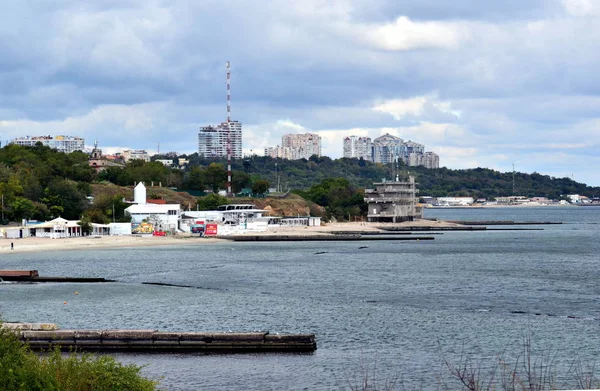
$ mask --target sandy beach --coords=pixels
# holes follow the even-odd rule
[[[115,248],[166,246],[176,246],[199,245],[219,242],[227,238],[200,238],[196,235],[184,234],[173,236],[162,237],[156,236],[101,236],[79,237],[52,239],[48,238],[31,237],[20,239],[0,239],[0,254],[15,254],[31,252],[78,250],[86,250]],[[254,235],[319,235],[343,231],[377,231],[380,226],[417,226],[440,227],[457,226],[459,225],[442,221],[418,220],[417,221],[394,224],[387,223],[363,223],[359,222],[333,223],[315,227],[298,226],[270,228],[268,231],[260,233],[255,232],[247,233]],[[11,251],[11,243],[14,243],[14,249]]]
[[[219,241],[219,239],[213,238],[202,238],[180,235],[182,236],[156,237],[150,236],[146,237],[132,236],[97,236],[62,238],[57,239],[30,237],[21,239],[0,239],[0,254],[13,254],[34,252],[77,250],[87,250],[111,248],[145,247],[160,246],[172,246],[195,245],[205,243],[213,243]],[[14,249],[11,251],[11,242],[14,243]]]

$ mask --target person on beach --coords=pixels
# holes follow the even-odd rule
[[[11,250],[14,250],[14,244],[15,243],[11,242]]]

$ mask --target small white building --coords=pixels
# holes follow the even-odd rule
[[[181,216],[181,206],[178,204],[154,204],[146,202],[146,189],[143,183],[139,182],[134,189],[134,205],[125,209],[125,214],[131,216],[131,222],[133,226],[138,225],[143,222],[151,224],[155,231],[165,231],[176,232],[178,228],[178,224]]]

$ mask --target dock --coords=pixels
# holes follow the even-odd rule
[[[23,342],[28,344],[33,351],[45,351],[57,347],[63,351],[110,352],[163,353],[259,353],[265,352],[294,353],[314,352],[317,348],[315,334],[271,334],[267,332],[217,333],[207,332],[164,332],[152,329],[130,330],[65,330],[57,329],[53,330],[48,326],[42,330],[30,330],[5,324],[4,326],[13,330]]]
[[[93,277],[57,277],[53,276],[45,277],[39,276],[38,270],[0,270],[0,281],[15,282],[28,282],[53,283],[92,283],[115,282],[115,280]]]

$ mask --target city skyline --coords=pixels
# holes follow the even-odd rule
[[[226,118],[224,65],[232,60],[232,116],[244,124],[243,153],[258,153],[278,143],[284,133],[316,133],[322,138],[323,155],[337,158],[343,155],[338,141],[346,135],[378,137],[387,133],[408,140],[418,140],[439,155],[442,165],[451,168],[486,167],[502,171],[536,172],[600,186],[595,168],[600,162],[600,92],[596,90],[600,23],[600,2],[588,0],[535,0],[495,3],[466,0],[441,3],[427,0],[401,2],[350,0],[332,3],[312,0],[296,4],[279,0],[249,4],[208,1],[199,3],[181,0],[165,3],[132,0],[122,4],[100,0],[91,5],[65,0],[51,6],[38,3],[10,3],[0,17],[4,29],[0,33],[0,141],[28,135],[66,134],[100,142],[106,153],[133,148],[155,153],[160,142],[161,151],[196,152],[198,127],[222,123]],[[223,34],[223,24],[237,26]],[[21,21],[29,20],[26,31]]]

